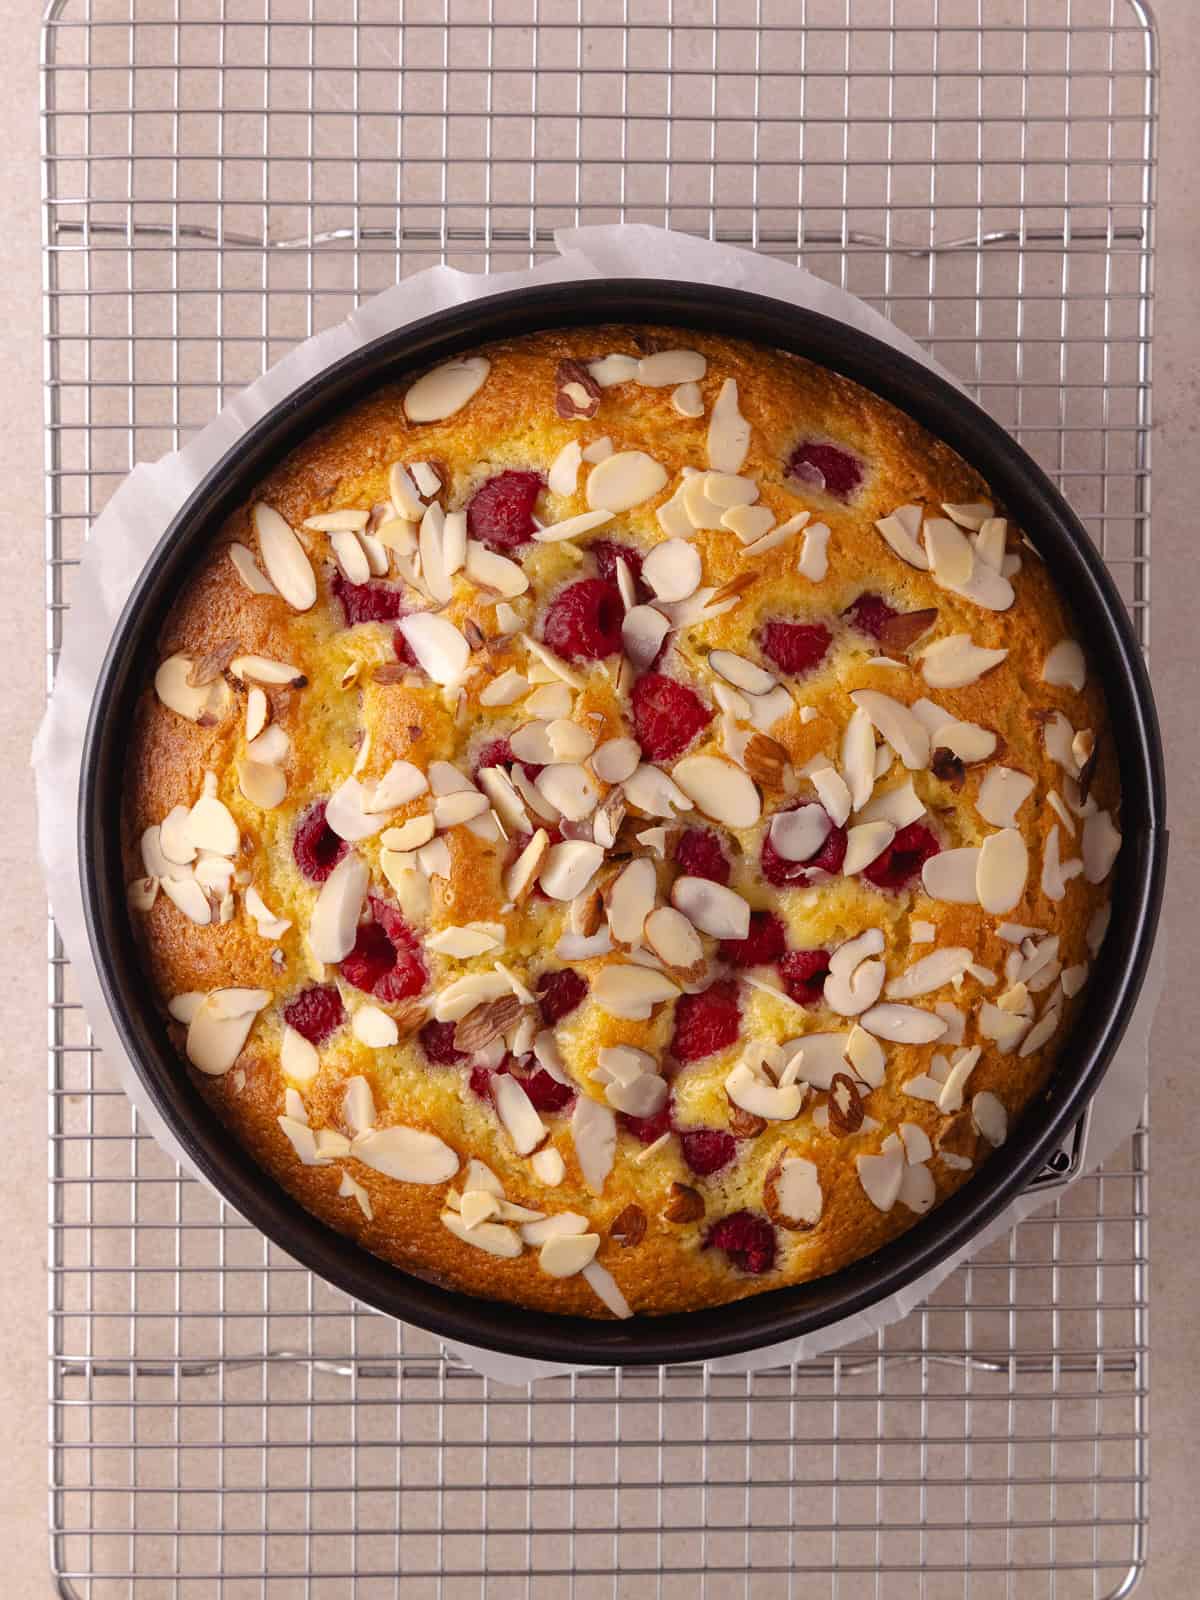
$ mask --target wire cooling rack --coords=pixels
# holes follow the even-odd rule
[[[625,219],[670,225],[796,260],[876,305],[953,369],[1056,478],[1092,530],[1148,643],[1151,197],[1156,78],[1152,22],[1123,0],[346,0],[55,0],[44,26],[48,634],[51,675],[89,523],[132,464],[174,448],[271,361],[401,275],[442,260],[475,271],[547,256],[556,225]],[[145,1135],[92,1043],[59,945],[50,931],[50,1554],[60,1594],[84,1597],[432,1597],[714,1597],[1072,1599],[1129,1594],[1145,1561],[1147,1472],[1147,1133],[948,1280],[929,1304],[877,1337],[831,1358],[744,1378],[685,1368],[562,1377],[519,1392],[481,1379],[424,1336],[357,1307],[304,1272],[174,1167]]]

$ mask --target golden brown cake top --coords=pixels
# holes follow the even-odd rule
[[[481,1295],[589,1316],[687,1309],[818,1276],[873,1251],[965,1181],[1045,1083],[1105,928],[1119,788],[1100,696],[1043,564],[970,467],[887,403],[805,360],[713,336],[608,327],[514,339],[372,394],[290,456],[229,521],[174,606],[132,733],[124,827],[132,909],[151,977],[197,1080],[232,1132],[311,1211],[407,1269]]]

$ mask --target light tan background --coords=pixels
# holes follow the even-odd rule
[[[1195,1043],[1200,1037],[1200,987],[1194,973],[1200,874],[1197,869],[1200,685],[1197,678],[1200,598],[1196,553],[1200,546],[1200,41],[1194,0],[1159,0],[1163,103],[1158,194],[1158,300],[1155,353],[1153,668],[1164,722],[1172,802],[1172,864],[1168,908],[1170,982],[1154,1036],[1152,1177],[1152,1496],[1150,1569],[1138,1596],[1175,1600],[1195,1594],[1200,1541],[1196,1480],[1200,1413],[1196,1368],[1200,1306],[1200,1257],[1195,1240],[1196,1199],[1200,1193],[1200,1125]],[[3,1248],[0,1263],[0,1591],[16,1600],[50,1593],[46,1543],[46,1289],[45,1285],[46,1159],[44,912],[34,860],[33,805],[26,758],[45,690],[42,591],[41,283],[37,101],[38,11],[29,0],[0,0],[5,82],[0,102],[0,246],[0,591],[7,602],[0,637],[2,815],[0,869],[8,977],[0,989],[0,1103],[3,1108]]]

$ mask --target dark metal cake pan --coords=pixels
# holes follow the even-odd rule
[[[1047,476],[1000,426],[944,379],[889,346],[820,314],[741,291],[650,280],[609,280],[532,288],[486,298],[430,316],[362,347],[305,384],[247,431],[198,487],[161,538],[125,605],[100,675],[86,736],[79,799],[79,836],[83,896],[93,956],[120,1039],[152,1101],[193,1164],[238,1212],[304,1265],[363,1303],[452,1340],[540,1360],[621,1365],[698,1360],[770,1345],[829,1325],[891,1296],[969,1242],[1038,1172],[1095,1092],[1129,1021],[1149,960],[1162,894],[1167,851],[1162,750],[1148,675],[1123,602],[1088,534]],[[911,416],[975,467],[1042,556],[1068,605],[1105,695],[1120,768],[1122,847],[1113,873],[1111,927],[1091,973],[1087,997],[1045,1090],[1015,1123],[1006,1142],[957,1193],[881,1250],[825,1278],[697,1312],[615,1322],[520,1310],[425,1282],[372,1255],[301,1208],[244,1151],[198,1094],[168,1037],[141,964],[126,909],[119,823],[127,742],[137,696],[157,665],[157,641],[167,612],[214,532],[272,466],[331,418],[375,387],[500,337],[606,323],[659,323],[726,335],[801,355],[848,377]]]

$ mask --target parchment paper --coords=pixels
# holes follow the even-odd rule
[[[93,526],[77,578],[76,603],[69,614],[55,688],[34,745],[40,856],[53,910],[96,1041],[157,1142],[200,1181],[146,1096],[104,1007],[84,925],[76,837],[76,805],[83,734],[99,669],[125,599],[160,536],[194,488],[246,428],[310,377],[373,338],[442,308],[527,285],[610,277],[652,277],[745,289],[820,311],[899,349],[958,385],[921,347],[862,301],[800,269],[740,250],[640,225],[615,225],[562,230],[555,237],[560,255],[536,269],[478,276],[439,266],[415,275],[367,302],[341,324],[303,343],[228,404],[211,424],[179,452],[133,470]],[[957,1265],[1046,1202],[1044,1195],[1029,1192],[1011,1204],[969,1248],[867,1312],[800,1339],[713,1362],[713,1371],[743,1371],[808,1359],[879,1331],[924,1301]],[[1149,1031],[1162,983],[1164,965],[1160,943],[1132,1023],[1093,1103],[1082,1170],[1100,1164],[1135,1127],[1147,1089]],[[578,1369],[563,1364],[526,1361],[468,1347],[448,1347],[488,1377],[516,1385]]]

